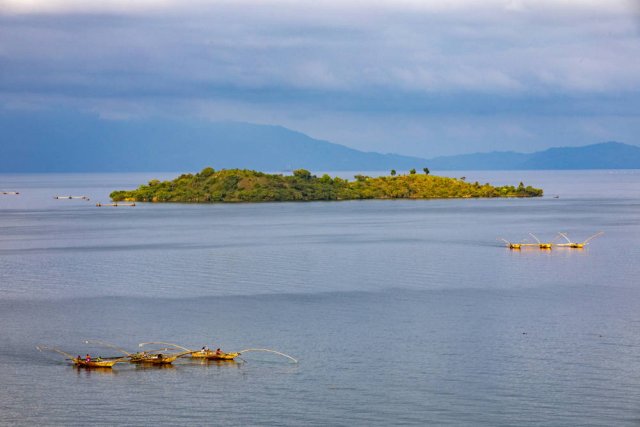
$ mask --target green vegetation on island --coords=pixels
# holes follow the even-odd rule
[[[235,169],[217,171],[209,167],[196,174],[184,174],[171,181],[153,180],[135,190],[127,191],[114,191],[109,196],[115,201],[209,203],[230,202],[319,201],[369,199],[421,199],[446,198],[542,197],[543,191],[520,183],[519,187],[509,186],[496,187],[489,184],[469,183],[463,178],[454,178],[431,176],[427,168],[423,169],[424,174],[417,174],[414,169],[407,175],[396,175],[393,170],[391,176],[371,177],[356,174],[353,181],[327,175],[318,177],[303,169],[295,170],[292,175],[268,174],[256,171]]]

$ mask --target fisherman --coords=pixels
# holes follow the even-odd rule
[[[216,353],[215,352],[216,356],[219,356],[223,354],[223,353],[220,348],[217,348]]]
[[[85,360],[87,363],[91,362],[91,358],[90,354],[87,354]]]
[[[208,346],[204,345],[206,346],[203,346],[201,352],[204,353],[208,353],[209,351],[209,350]]]

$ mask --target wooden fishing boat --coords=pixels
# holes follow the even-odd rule
[[[231,361],[233,360],[241,354],[241,353],[237,352],[231,353],[226,353],[222,352],[218,353],[214,351],[210,351],[203,357],[209,360],[227,361]]]
[[[180,357],[186,354],[185,353],[168,355],[164,355],[160,353],[156,354],[146,354],[138,356],[134,355],[129,358],[130,363],[142,364],[159,365],[167,365],[172,363]]]
[[[40,351],[52,351],[67,357],[67,360],[71,361],[73,365],[79,368],[112,368],[116,363],[123,362],[126,358],[104,358],[88,359],[80,357],[75,357],[72,355],[59,349],[50,347],[42,346],[35,347]]]
[[[122,358],[118,359],[113,359],[105,360],[99,359],[86,361],[88,360],[81,358],[71,358],[72,361],[75,366],[81,368],[112,368],[116,363],[124,361]]]
[[[219,360],[233,360],[241,354],[240,352],[230,353],[218,352],[210,350],[201,350],[190,353],[190,357],[196,359]]]
[[[172,363],[180,357],[184,356],[190,353],[190,351],[185,351],[181,353],[171,353],[167,354],[162,352],[168,350],[167,348],[162,349],[149,352],[143,351],[141,352],[131,353],[115,345],[99,340],[86,340],[85,343],[90,344],[96,344],[115,349],[126,355],[121,359],[126,359],[131,363],[137,364],[158,365],[168,365]]]
[[[583,249],[587,245],[588,245],[591,240],[605,233],[603,232],[598,232],[582,242],[572,242],[565,233],[559,233],[559,235],[563,237],[568,243],[559,243],[554,246],[560,247],[576,249]]]

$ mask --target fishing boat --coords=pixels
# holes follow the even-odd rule
[[[55,348],[43,346],[39,346],[35,348],[41,351],[45,351],[43,350],[52,351],[58,353],[67,357],[67,360],[71,361],[73,365],[79,368],[112,368],[116,363],[123,362],[126,358],[98,358],[94,359],[88,358],[76,357],[71,354]]]
[[[521,249],[522,245],[521,243],[516,243],[510,242],[505,239],[500,239],[503,240],[509,249],[512,249],[517,250]]]
[[[76,367],[83,368],[111,368],[117,363],[124,360],[122,359],[108,359],[104,360],[99,358],[95,360],[88,360],[81,358],[72,358],[71,360]]]
[[[565,233],[560,232],[559,235],[563,237],[568,243],[562,243],[556,244],[557,247],[561,247],[577,249],[583,249],[587,245],[588,245],[591,240],[605,233],[603,232],[599,232],[591,236],[582,242],[572,242]]]
[[[552,243],[542,242],[533,234],[531,233],[529,233],[536,241],[538,243],[534,244],[530,244],[530,245],[535,247],[536,246],[540,249],[552,249]],[[522,246],[526,246],[528,245],[524,245]]]
[[[172,363],[180,357],[188,353],[175,354],[165,355],[161,353],[157,353],[155,354],[142,354],[144,355],[130,357],[129,361],[132,363],[142,364],[159,365],[167,365]]]
[[[179,358],[190,353],[190,351],[186,351],[181,353],[171,353],[167,354],[162,352],[169,350],[166,348],[149,352],[144,351],[133,353],[127,351],[115,345],[99,340],[86,340],[85,343],[90,344],[97,344],[106,347],[112,348],[126,355],[120,359],[126,359],[131,363],[137,364],[158,365],[169,365]]]
[[[242,354],[239,352],[227,353],[223,352],[208,350],[200,350],[190,353],[190,357],[195,359],[218,360],[224,361],[233,360]]]

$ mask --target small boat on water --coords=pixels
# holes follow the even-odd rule
[[[97,344],[106,347],[112,348],[126,355],[122,359],[128,359],[128,362],[136,364],[159,365],[167,365],[172,363],[179,358],[184,356],[190,353],[190,351],[186,351],[181,353],[162,353],[167,351],[167,348],[150,352],[143,351],[141,352],[131,353],[115,345],[99,340],[86,340],[85,343],[90,344]]]
[[[69,199],[69,200],[73,199],[84,200],[88,201],[91,199],[87,196],[83,196],[85,195],[80,196],[66,195],[57,195],[53,197],[57,200]]]
[[[190,357],[195,359],[199,359],[227,361],[233,360],[242,354],[239,352],[227,353],[216,350],[216,351],[207,349],[205,350],[201,350],[190,353]]]
[[[100,358],[93,360],[88,360],[81,358],[71,358],[74,365],[80,368],[111,368],[117,363],[123,361],[123,359],[110,359],[104,360]]]
[[[165,355],[161,353],[150,354],[146,353],[139,354],[132,355],[129,359],[130,363],[144,364],[157,365],[167,365],[172,363],[180,357],[188,353],[173,354]]]
[[[591,236],[582,242],[572,242],[565,233],[559,233],[559,235],[563,237],[568,243],[561,243],[555,245],[561,247],[577,249],[583,249],[587,245],[588,245],[591,240],[605,233],[601,231]]]
[[[111,368],[117,363],[125,361],[125,358],[104,358],[99,357],[94,359],[88,356],[84,358],[80,356],[75,357],[69,353],[63,351],[56,348],[42,346],[35,347],[40,351],[46,350],[55,352],[65,356],[71,361],[73,365],[79,368]]]

